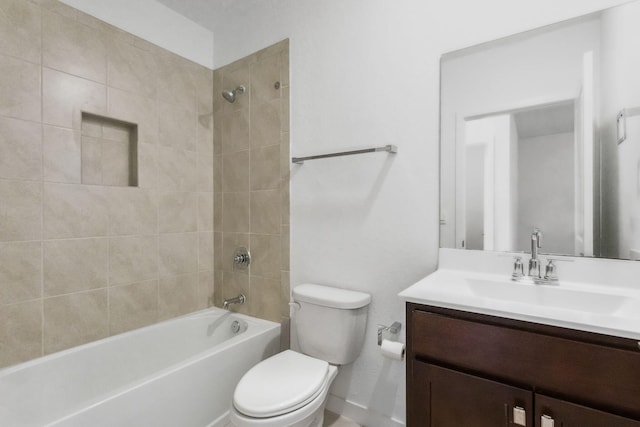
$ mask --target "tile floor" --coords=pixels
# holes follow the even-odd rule
[[[330,412],[329,411],[325,411],[324,427],[362,427],[357,424],[349,419]],[[224,427],[234,427],[233,424],[229,423]]]
[[[324,427],[361,427],[353,421],[347,418],[338,415],[328,411],[325,411]]]

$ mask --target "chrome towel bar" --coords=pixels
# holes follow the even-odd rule
[[[303,164],[307,160],[312,160],[326,158],[343,156],[376,152],[380,152],[397,153],[397,146],[393,145],[386,145],[386,146],[364,149],[350,151],[340,152],[325,154],[303,157],[292,157],[292,163],[299,164]]]
[[[616,118],[617,124],[617,143],[620,144],[627,139],[626,118],[640,115],[640,107],[636,107],[634,108],[625,108],[620,111]]]

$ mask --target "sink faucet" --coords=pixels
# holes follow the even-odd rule
[[[229,299],[225,299],[223,302],[223,309],[228,309],[230,305],[235,304],[244,304],[246,300],[246,298],[243,293],[237,296],[237,297]]]
[[[541,278],[540,269],[540,261],[538,257],[538,249],[542,248],[542,234],[539,229],[535,229],[531,236],[531,258],[529,261],[529,266],[528,275],[535,278]]]
[[[536,284],[554,284],[558,282],[556,267],[553,260],[549,259],[546,266],[544,278],[542,275],[541,270],[541,259],[539,256],[538,250],[542,248],[542,234],[540,230],[535,229],[531,236],[531,257],[529,261],[528,275],[524,276],[522,261],[521,257],[517,256],[515,259],[513,271],[511,278],[512,281],[531,281]]]

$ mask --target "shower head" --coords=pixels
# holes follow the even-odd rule
[[[236,94],[243,94],[245,91],[245,87],[240,85],[241,86],[239,86],[232,90],[226,90],[222,92],[222,95],[224,99],[231,103],[234,103],[236,99]]]

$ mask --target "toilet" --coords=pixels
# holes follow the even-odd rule
[[[237,427],[322,427],[324,411],[329,389],[338,372],[338,366],[352,363],[359,355],[364,341],[368,306],[372,297],[366,293],[313,284],[302,284],[293,289],[293,304],[297,309],[292,317],[295,327],[301,352],[286,350],[259,363],[245,374],[236,387],[230,412],[230,421]]]

